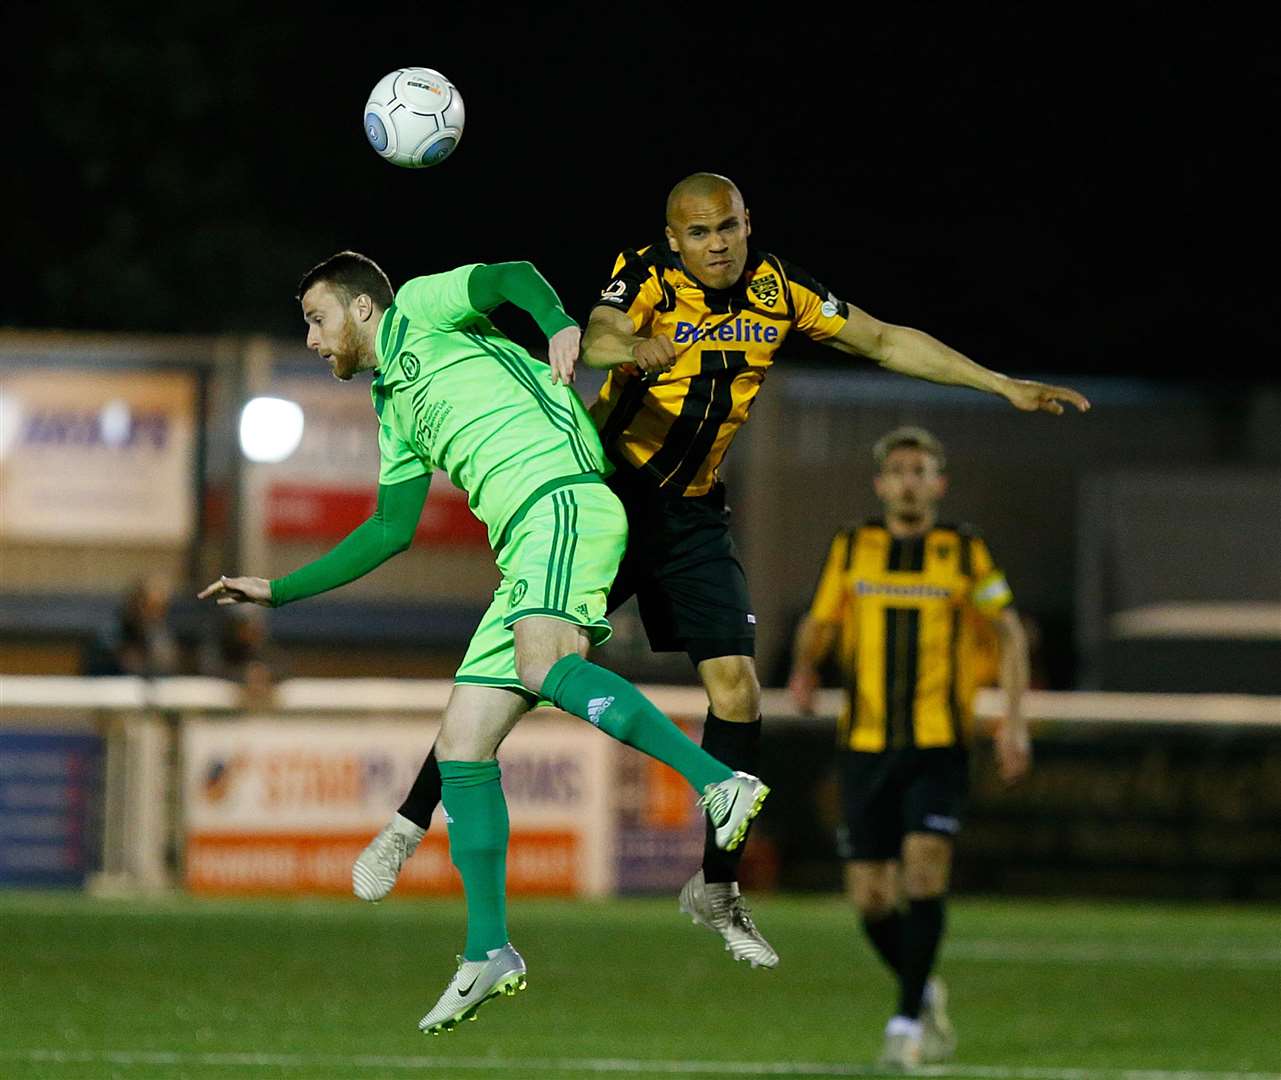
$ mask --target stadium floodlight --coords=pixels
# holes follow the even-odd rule
[[[103,406],[99,414],[99,434],[104,445],[114,448],[122,447],[127,443],[131,435],[133,422],[131,410],[127,402],[119,399],[113,399]]]
[[[3,461],[18,442],[19,434],[24,424],[24,412],[22,403],[17,396],[11,393],[0,393],[0,461]]]
[[[255,463],[278,463],[287,459],[297,448],[302,438],[304,427],[303,411],[297,403],[285,399],[270,397],[258,397],[249,401],[242,409],[239,429],[240,447],[246,458]]]

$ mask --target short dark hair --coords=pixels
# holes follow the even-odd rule
[[[386,311],[391,307],[394,292],[386,275],[374,261],[354,251],[344,250],[331,256],[307,271],[298,283],[297,298],[300,302],[309,289],[321,282],[329,284],[346,303],[363,294],[370,296],[374,303]]]
[[[883,468],[886,460],[893,450],[904,447],[919,449],[935,458],[940,472],[945,472],[947,463],[943,445],[934,435],[925,429],[917,426],[906,425],[892,430],[877,441],[873,448],[873,456],[878,468]]]

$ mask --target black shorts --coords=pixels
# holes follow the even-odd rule
[[[953,839],[959,832],[968,788],[968,754],[964,748],[908,749],[878,753],[839,751],[838,764],[843,822],[838,830],[838,852],[843,859],[882,861],[899,858],[904,835],[911,833],[932,833]]]
[[[635,594],[651,648],[656,652],[685,651],[695,665],[706,659],[736,655],[755,656],[755,621],[745,575],[729,532],[729,513],[721,483],[705,496],[689,497],[666,495],[642,473],[623,464],[607,481],[626,509],[629,527],[627,548],[606,607],[611,612]]]

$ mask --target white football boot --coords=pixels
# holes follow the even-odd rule
[[[747,960],[752,968],[761,967],[769,969],[776,967],[779,961],[778,955],[756,927],[736,882],[720,883],[706,883],[701,868],[686,882],[679,895],[679,909],[691,917],[693,922],[719,933],[725,942],[725,947],[736,961]]]
[[[744,772],[734,772],[729,778],[718,783],[707,785],[698,801],[704,808],[714,827],[716,845],[723,850],[732,851],[741,844],[752,821],[758,813],[770,790],[760,779]]]
[[[922,1064],[922,1023],[900,1016],[895,1016],[887,1024],[883,1048],[877,1063],[879,1068],[893,1071],[906,1072],[912,1071]]]
[[[397,813],[390,824],[384,827],[356,859],[352,869],[353,892],[360,899],[371,902],[380,901],[392,891],[403,864],[413,853],[427,831]]]
[[[922,1060],[926,1063],[938,1063],[948,1060],[956,1051],[957,1039],[954,1027],[947,1013],[948,994],[946,986],[940,978],[934,977],[928,981],[921,1014],[922,1030]]]
[[[419,1031],[434,1035],[450,1031],[463,1021],[476,1019],[476,1011],[487,1001],[501,995],[513,996],[517,991],[526,989],[526,967],[522,957],[509,942],[501,948],[489,951],[486,961],[468,961],[458,956],[458,969],[434,1007],[418,1023]]]

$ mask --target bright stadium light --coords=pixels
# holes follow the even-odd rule
[[[0,393],[0,461],[4,460],[10,451],[17,443],[24,421],[24,412],[21,400],[14,394]]]
[[[128,402],[115,398],[104,405],[99,414],[99,427],[101,439],[106,446],[114,448],[124,446],[128,441],[132,428],[132,415]]]
[[[257,463],[276,463],[286,460],[297,448],[303,435],[304,419],[302,408],[294,402],[280,398],[258,397],[249,401],[242,410],[239,429],[240,446],[246,458]]]

